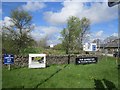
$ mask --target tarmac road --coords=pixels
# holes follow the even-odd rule
[[[113,57],[113,54],[107,54],[103,53],[103,55],[105,55]]]

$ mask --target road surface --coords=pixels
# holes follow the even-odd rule
[[[110,56],[113,57],[113,54],[107,54],[105,55]],[[103,53],[104,56],[105,54],[106,53]]]

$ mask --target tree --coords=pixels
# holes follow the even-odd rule
[[[78,45],[77,44],[76,42],[78,42],[77,39],[79,36],[80,30],[81,32],[80,23],[80,19],[76,17],[72,16],[71,18],[70,16],[67,22],[67,28],[64,28],[64,29],[61,33],[63,37],[62,44],[64,48],[65,49],[67,54],[68,54],[68,51],[72,51],[76,49]]]
[[[68,27],[67,27],[69,31],[69,50],[71,50],[71,51],[76,49],[78,45],[77,41],[78,43],[78,38],[81,31],[81,30],[80,26],[81,28],[80,24],[80,19],[77,17],[72,16],[72,18],[71,16],[68,20]]]
[[[42,38],[38,41],[38,47],[47,48],[47,45],[48,37],[46,36]]]
[[[62,44],[58,44],[54,46],[54,49],[57,50],[63,50]]]
[[[63,32],[62,30],[61,34],[63,38],[62,40],[62,44],[65,49],[67,54],[68,54],[68,51],[80,50],[82,48],[79,46],[82,46],[82,42],[85,37],[84,37],[89,29],[90,23],[88,19],[86,18],[82,18],[81,20],[77,17],[73,16],[69,18],[67,22],[67,27],[63,29]]]
[[[81,26],[80,24],[81,31],[79,39],[81,41],[78,41],[82,44],[83,40],[84,40],[86,35],[90,29],[90,20],[84,17],[84,18],[81,19],[81,24],[80,22]],[[83,45],[80,45],[80,47],[81,46]],[[81,48],[82,48],[83,47],[81,47]]]
[[[102,44],[102,40],[100,39],[95,39],[91,42],[93,43],[97,43],[98,47],[101,42]]]
[[[16,49],[16,53],[19,54],[21,50],[26,48],[27,47],[32,45],[34,41],[30,35],[31,30],[33,29],[32,22],[31,23],[32,19],[32,16],[27,12],[23,10],[18,9],[14,9],[16,10],[11,11],[10,19],[11,25],[9,26],[7,26],[5,22],[3,25],[3,44],[5,44],[5,46],[11,42],[13,43],[13,46],[11,45],[13,47],[9,47],[7,48],[11,48],[15,47],[13,48]],[[9,37],[10,42],[7,42],[7,40]]]
[[[69,33],[68,29],[66,29],[64,28],[62,32],[61,33],[61,34],[63,38],[62,39],[62,43],[63,49],[65,49],[67,55],[68,53],[69,45],[70,41],[69,37]]]

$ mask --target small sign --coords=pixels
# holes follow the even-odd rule
[[[92,45],[92,51],[96,51],[96,47],[97,49],[96,45]]]
[[[97,63],[98,59],[97,57],[78,57],[80,58],[76,58],[76,64],[84,64]]]
[[[46,66],[46,54],[29,54],[29,68],[45,68]]]
[[[10,54],[5,54],[4,57],[4,64],[14,64],[14,55]]]

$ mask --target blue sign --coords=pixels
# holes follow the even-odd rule
[[[92,51],[96,51],[96,45],[92,45]]]
[[[14,55],[10,54],[5,54],[4,57],[4,64],[13,64],[14,62]]]

